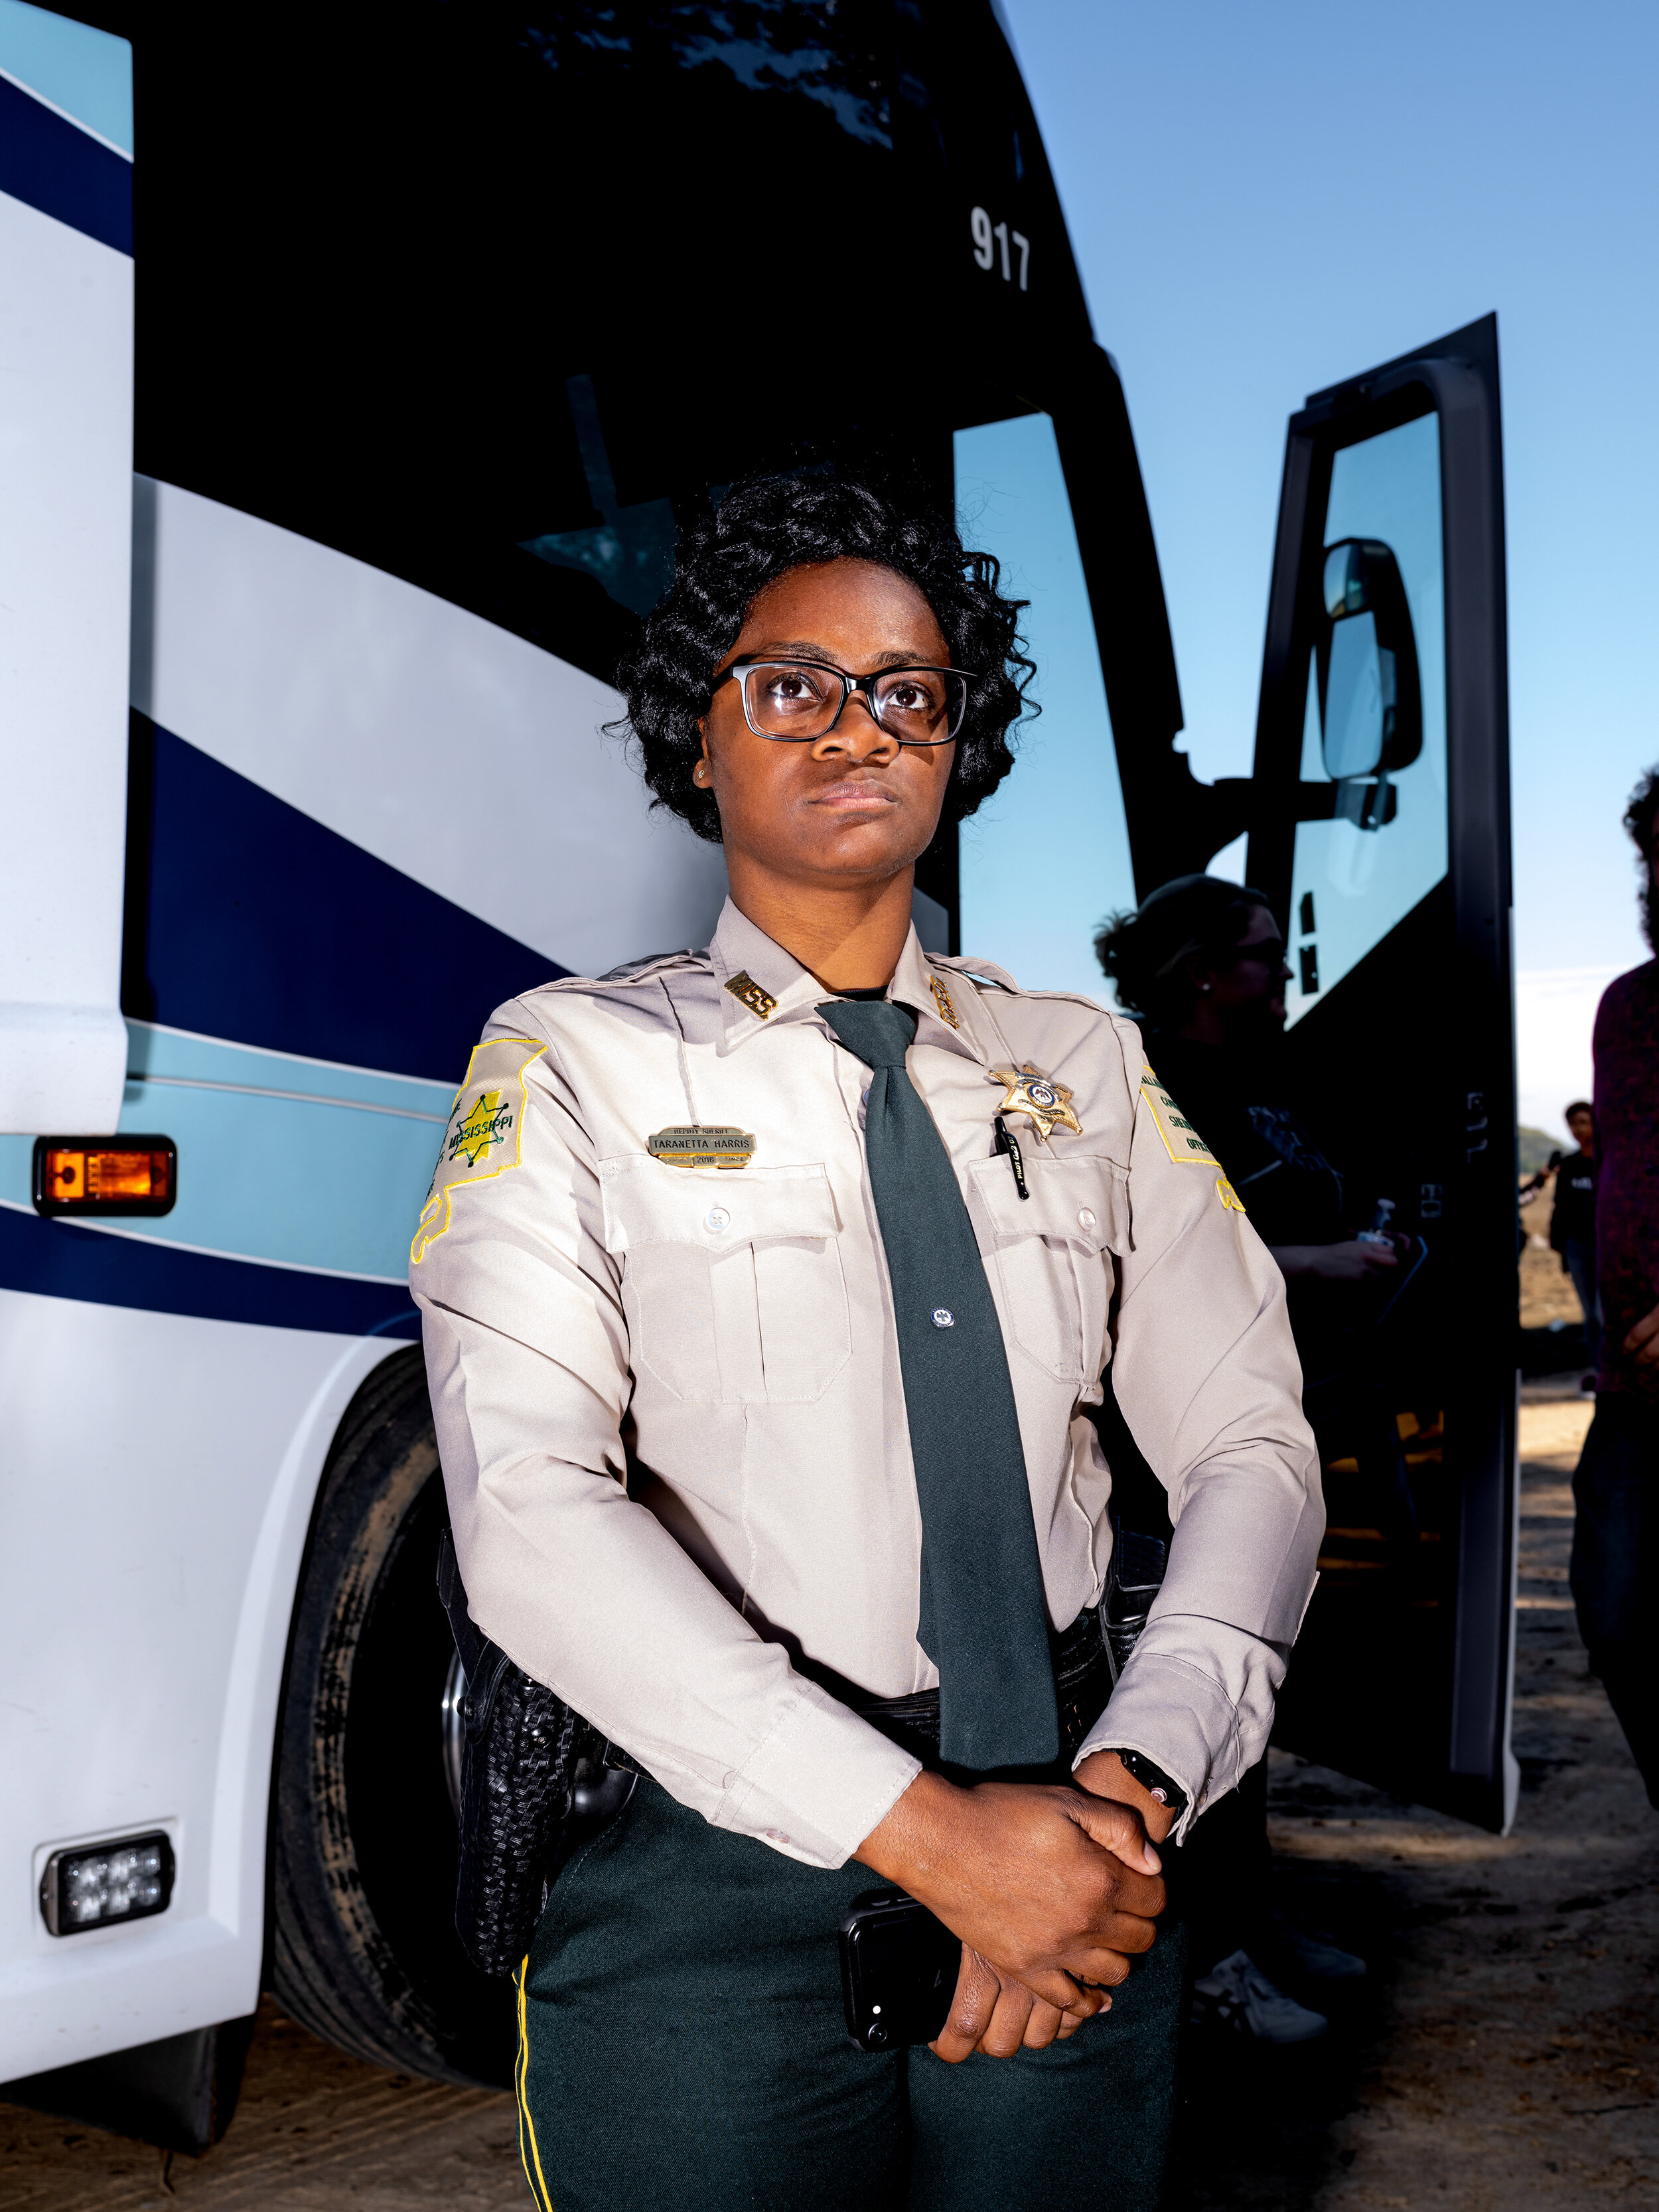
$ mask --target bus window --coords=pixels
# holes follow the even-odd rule
[[[1334,458],[1322,543],[1329,549],[1348,540],[1379,544],[1391,551],[1404,587],[1421,699],[1421,750],[1410,764],[1371,782],[1356,778],[1349,811],[1296,825],[1291,909],[1296,931],[1286,1018],[1292,1025],[1349,973],[1445,877],[1448,863],[1444,624],[1438,417],[1431,412],[1338,450]],[[1346,735],[1334,726],[1339,706],[1334,658],[1322,702],[1315,651],[1310,650],[1301,766],[1302,783],[1329,785],[1346,764],[1337,749]],[[1373,651],[1361,680],[1375,686],[1382,678]],[[1337,623],[1337,639],[1361,625]]]
[[[954,442],[957,499],[964,543],[992,551],[1002,564],[1002,586],[1030,602],[1021,630],[1038,670],[1031,694],[1042,712],[1022,724],[1016,738],[1018,769],[962,830],[960,854],[961,942],[965,951],[991,947],[1024,986],[1103,994],[1091,939],[1107,913],[1135,902],[1127,825],[1087,587],[1052,419],[1041,411],[957,432]]]

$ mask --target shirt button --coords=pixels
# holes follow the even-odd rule
[[[705,1225],[711,1231],[719,1233],[729,1225],[731,1218],[729,1212],[723,1206],[715,1204],[705,1216]]]
[[[933,1323],[938,1329],[947,1329],[954,1327],[954,1315],[951,1310],[943,1307],[933,1310],[932,1316]]]
[[[1077,1218],[1080,1226],[1085,1230],[1092,1229],[1096,1225],[1097,1217],[1092,1210],[1084,1207],[1079,1211]]]

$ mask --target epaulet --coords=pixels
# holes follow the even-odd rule
[[[1095,1014],[1103,1014],[1118,1022],[1124,1019],[1102,1001],[1077,992],[1030,989],[1019,986],[1007,972],[994,963],[973,956],[926,956],[933,966],[947,969],[975,983],[985,983],[1002,992],[1031,1000],[1073,1003]]]
[[[1127,1018],[1107,1005],[1103,998],[1098,999],[1079,992],[1056,990],[1030,990],[1021,994],[1033,1000],[1070,1003],[1121,1025],[1127,1025]]]
[[[662,975],[708,965],[707,951],[688,948],[648,956],[623,963],[598,977],[567,975],[551,979],[535,988],[558,991],[591,991],[601,986],[647,982]]]
[[[709,963],[708,948],[684,948],[650,956],[620,964],[597,980],[605,983],[629,982],[647,981],[662,973]]]
[[[992,988],[1013,995],[1025,995],[1012,977],[1004,969],[994,963],[971,956],[953,956],[924,953],[924,959],[933,967],[949,969],[971,982],[988,984]]]

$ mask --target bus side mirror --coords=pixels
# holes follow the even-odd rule
[[[1337,787],[1335,812],[1363,829],[1377,830],[1394,818],[1397,799],[1387,779],[1416,760],[1422,748],[1421,693],[1414,635],[1403,581],[1392,549],[1378,540],[1349,539],[1327,549],[1323,569],[1321,618],[1316,647],[1323,763]]]

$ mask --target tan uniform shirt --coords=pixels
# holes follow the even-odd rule
[[[507,1004],[492,1018],[457,1098],[411,1261],[456,1546],[472,1613],[483,1631],[711,1821],[824,1867],[842,1863],[915,1776],[918,1765],[820,1685],[831,1676],[890,1698],[938,1681],[916,1637],[921,1533],[893,1315],[860,1131],[868,1073],[814,1011],[831,994],[728,902],[710,948],[644,961],[600,981],[562,978]],[[953,1159],[1008,1347],[1051,1626],[1061,1629],[1101,1596],[1109,1554],[1109,1474],[1087,1414],[1109,1358],[1128,1426],[1167,1489],[1175,1530],[1165,1583],[1139,1646],[1085,1746],[1138,1748],[1186,1788],[1194,1812],[1233,1786],[1265,1749],[1275,1693],[1311,1589],[1323,1511],[1280,1276],[1212,1159],[1146,1082],[1138,1031],[1080,995],[1020,992],[983,963],[925,957],[911,933],[889,994],[919,1014],[908,1068]],[[1030,1196],[1023,1201],[992,1127],[1009,1087],[989,1071],[1029,1065],[1069,1090],[1081,1133],[1018,1121]],[[735,1170],[666,1164],[647,1150],[653,1132],[719,1125],[753,1137],[753,1160]]]

